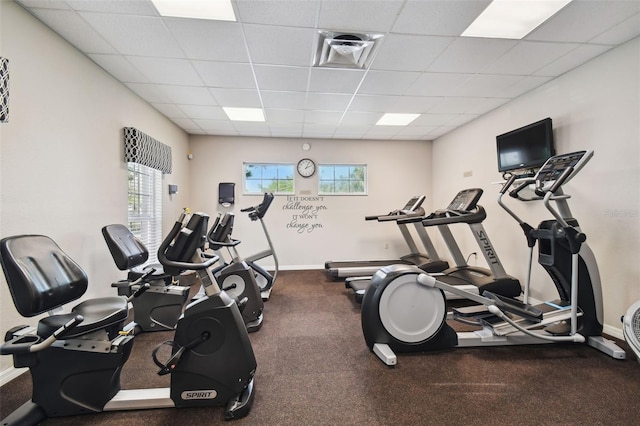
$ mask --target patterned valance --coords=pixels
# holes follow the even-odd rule
[[[0,57],[0,122],[8,122],[9,110],[9,59]]]
[[[171,174],[172,168],[172,161],[171,148],[137,129],[132,127],[124,127],[124,162],[133,162],[160,170],[164,174]]]

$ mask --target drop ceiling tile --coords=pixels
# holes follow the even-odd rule
[[[484,98],[484,102],[474,105],[472,105],[469,109],[465,111],[468,114],[474,114],[479,115],[484,114],[497,108],[500,106],[505,104],[512,99],[506,98]]]
[[[265,108],[295,109],[304,109],[305,107],[307,97],[306,93],[302,92],[271,91],[260,91],[262,99]]]
[[[132,56],[126,56],[127,60],[133,65],[153,83],[160,84],[194,86],[203,86],[203,83],[190,61],[183,59],[178,59],[151,57]]]
[[[400,113],[422,113],[426,112],[434,105],[441,101],[442,98],[438,97],[402,96],[388,96],[366,95],[356,95],[349,108],[350,111],[377,112]]]
[[[455,96],[458,92],[458,88],[473,76],[469,74],[451,73],[422,73],[406,91],[407,95],[420,96]],[[471,96],[466,94],[460,94],[460,96]]]
[[[572,69],[585,63],[608,50],[612,48],[611,46],[603,45],[584,44],[562,56],[555,61],[542,68],[537,70],[533,75],[542,76],[558,76]]]
[[[508,96],[504,96],[504,89],[515,84],[524,78],[522,76],[478,74],[469,78],[461,83],[456,85],[450,89],[450,94],[454,96],[469,97],[492,97],[511,98]]]
[[[507,51],[515,46],[518,42],[514,40],[459,37],[428,67],[428,71],[433,72],[474,73],[480,72],[484,67],[498,59]]]
[[[356,90],[362,79],[365,74],[365,70],[351,70],[328,68],[312,68],[310,76],[309,92],[334,93],[353,94]]]
[[[307,88],[309,79],[309,67],[303,67],[284,66],[266,65],[254,65],[254,69],[258,86],[262,90],[298,91],[304,92]]]
[[[337,125],[340,121],[343,115],[343,112],[329,111],[305,111],[304,120],[305,124],[308,123],[312,123],[332,125]]]
[[[261,108],[262,106],[258,92],[254,90],[240,89],[231,89],[211,88],[210,90],[220,106],[227,107],[244,107]]]
[[[413,71],[424,71],[453,41],[454,37],[437,37],[413,35],[390,34],[381,41],[381,45],[369,69],[382,70]]]
[[[206,86],[210,87],[227,88],[242,88],[255,89],[256,85],[251,67],[248,63],[216,62],[208,61],[191,61],[194,67],[204,82]]]
[[[447,114],[451,113],[456,114],[462,114],[474,108],[477,108],[486,103],[487,98],[459,97],[447,97],[430,109],[429,113]]]
[[[252,136],[263,136],[267,137],[271,135],[270,134],[268,125],[264,122],[252,122],[236,121],[232,121],[231,124],[240,134],[244,134]]]
[[[78,12],[82,17],[112,46],[120,53],[126,55],[139,55],[159,57],[182,58],[184,54],[172,35],[167,28],[161,18],[155,17],[113,14],[90,12]]]
[[[175,104],[169,103],[152,103],[151,105],[157,110],[171,119],[175,119],[180,118],[178,119],[190,118],[179,108]]]
[[[338,94],[308,93],[305,109],[310,110],[340,111],[344,111],[347,107],[352,98],[352,94]]]
[[[178,105],[178,108],[191,119],[197,119],[220,120],[227,120],[228,118],[220,106],[204,105]]]
[[[150,1],[130,0],[107,1],[85,0],[67,0],[67,2],[74,10],[83,11],[89,11],[124,14],[154,16],[159,16],[158,12]]]
[[[217,105],[217,102],[210,92],[204,87],[173,86],[171,85],[160,85],[161,90],[167,95],[172,102],[182,105]]]
[[[164,18],[164,21],[188,59],[194,59],[235,62],[250,62],[244,40],[241,25],[236,22],[200,20],[177,18]]]
[[[170,103],[172,102],[168,95],[164,91],[160,85],[153,84],[137,83],[125,83],[125,85],[131,89],[135,93],[145,100],[150,103]]]
[[[519,80],[512,85],[507,87],[500,91],[496,91],[496,95],[508,98],[515,98],[533,89],[542,85],[552,79],[552,77],[534,76],[527,76]]]
[[[197,130],[201,130],[196,123],[195,123],[191,120],[187,118],[172,118],[171,121],[172,121],[180,127],[187,131]]]
[[[298,129],[295,128],[285,127],[279,125],[271,126],[270,124],[269,129],[272,137],[293,138],[303,138],[303,131],[302,127]]]
[[[312,62],[313,47],[315,43],[316,34],[316,30],[308,28],[300,28],[273,26],[250,24],[243,25],[247,43],[253,64],[270,64],[281,65],[310,66]]]
[[[135,67],[122,56],[118,55],[90,54],[88,56],[101,67],[118,80],[124,83],[146,83],[150,80],[147,78]]]
[[[393,27],[392,32],[415,34],[454,36],[459,36],[489,4],[491,0],[473,0],[439,1],[408,0]]]
[[[454,118],[446,123],[447,126],[453,126],[458,127],[463,125],[469,122],[478,117],[478,115],[470,114],[459,114]]]
[[[431,127],[442,126],[453,120],[457,117],[457,114],[423,114],[411,123],[412,126],[423,127]]]
[[[349,126],[358,125],[356,126],[365,125],[373,125],[382,117],[383,113],[367,112],[346,112],[342,120],[341,125],[351,125]]]
[[[301,110],[289,109],[277,109],[265,108],[265,114],[268,124],[270,125],[274,123],[300,123],[304,122],[305,111]],[[302,127],[300,124],[300,128]]]
[[[640,12],[640,2],[636,1],[573,1],[551,18],[529,34],[524,39],[531,40],[563,42],[587,42],[608,30],[613,26]]]
[[[386,32],[390,30],[399,11],[402,6],[402,2],[397,1],[377,0],[342,1],[328,0],[323,0],[320,12],[318,23],[319,28],[326,30],[372,32]]]
[[[417,93],[407,92],[412,83],[420,76],[420,73],[416,72],[382,71],[371,70],[366,75],[358,91],[358,94],[400,95],[406,92],[410,95],[414,95]]]
[[[411,125],[401,128],[397,134],[397,136],[415,136],[416,138],[420,138],[425,136],[439,127],[435,125],[433,126],[425,126],[413,125],[413,122]]]
[[[39,8],[62,9],[72,9],[65,1],[61,0],[16,0],[18,4],[22,5],[26,8]]]
[[[590,43],[616,45],[621,44],[634,38],[640,36],[640,13],[631,17],[614,27],[604,32],[598,36],[590,40]]]
[[[372,126],[366,134],[365,132],[364,138],[378,138],[380,137],[389,138],[394,135],[398,134],[400,130],[406,126]]]
[[[275,24],[284,26],[305,27],[315,27],[318,17],[320,5],[320,1],[302,1],[280,0],[259,1],[251,0],[236,0],[239,20],[245,23],[251,23],[272,25]]]
[[[109,53],[117,53],[115,49],[104,40],[104,38],[89,26],[76,12],[69,10],[43,9],[35,9],[31,11],[39,19],[70,43],[83,52],[111,54]]]
[[[428,136],[433,139],[439,138],[440,137],[456,129],[452,126],[441,126],[434,130],[434,131],[430,132]]]
[[[231,122],[228,120],[201,119],[200,119],[194,119],[193,121],[202,129],[207,132],[214,132],[225,131],[235,133],[237,133]]]
[[[314,123],[309,124],[305,124],[303,128],[303,137],[307,138],[331,138],[335,132],[335,126],[330,126]]]
[[[494,62],[490,65],[483,69],[482,73],[491,74],[518,75],[528,75],[548,65],[579,46],[574,43],[557,43],[533,42],[523,41]]]

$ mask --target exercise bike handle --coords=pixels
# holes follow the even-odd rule
[[[84,321],[83,316],[77,315],[53,332],[50,336],[43,340],[39,337],[35,335],[27,335],[21,336],[4,344],[0,348],[0,355],[13,354],[24,354],[37,352],[49,347],[65,333],[71,330]]]

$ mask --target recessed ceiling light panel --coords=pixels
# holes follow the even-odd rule
[[[421,114],[417,114],[411,113],[412,114],[390,113],[385,113],[375,125],[388,126],[405,126],[409,124]]]
[[[508,39],[521,39],[532,31],[568,4],[572,0],[494,0],[460,36],[467,37],[503,38]]]
[[[151,0],[154,5],[161,16],[200,19],[231,21],[236,21],[236,17],[230,0]]]
[[[231,121],[245,121],[264,122],[265,120],[264,114],[262,109],[258,108],[247,108],[227,107],[223,107],[223,109]]]

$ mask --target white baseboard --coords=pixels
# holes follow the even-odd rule
[[[0,386],[4,386],[7,383],[16,378],[22,374],[28,371],[28,368],[20,368],[18,369],[14,367],[11,367],[1,372],[0,373]]]
[[[280,265],[279,270],[290,270],[288,271],[295,270],[319,270],[324,269],[324,265],[293,265],[291,266],[281,266]],[[268,266],[267,268],[264,269],[270,270]]]
[[[603,327],[603,333],[612,337],[622,340],[624,340],[623,332],[621,328],[618,328],[611,326],[605,324]]]

